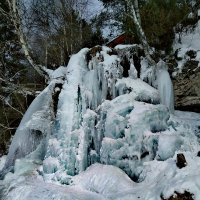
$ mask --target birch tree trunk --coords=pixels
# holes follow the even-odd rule
[[[125,0],[129,9],[130,9],[130,14],[127,15],[133,20],[133,21],[136,28],[137,34],[141,43],[142,44],[144,49],[145,55],[151,65],[155,65],[157,63],[152,59],[151,55],[151,51],[152,51],[147,41],[147,39],[143,30],[141,26],[141,20],[139,10],[138,4],[138,0],[134,0],[134,2],[133,4],[131,0]]]
[[[141,19],[139,11],[139,7],[138,0],[134,0],[134,5],[136,16],[140,25],[141,25]]]
[[[46,39],[45,44],[45,65],[47,68],[48,62],[48,44]]]
[[[25,55],[27,59],[30,64],[39,74],[47,79],[49,79],[49,75],[45,67],[40,65],[35,64],[35,63],[32,58],[30,54],[30,51],[26,40],[25,37],[21,23],[21,18],[19,12],[18,4],[19,4],[18,0],[6,0],[8,4],[10,11],[10,16],[17,33],[20,42]]]

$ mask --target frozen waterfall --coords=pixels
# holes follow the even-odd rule
[[[54,116],[53,105],[53,101],[52,97],[55,93],[55,89],[56,83],[60,82],[53,80],[49,85],[49,86],[36,97],[24,115],[11,143],[7,157],[4,167],[0,173],[0,179],[4,178],[4,175],[10,171],[13,171],[15,162],[18,159],[23,158],[28,156],[31,160],[36,160],[41,162],[44,158],[45,154],[45,146],[46,140],[52,132],[52,123]]]
[[[86,200],[90,199],[109,200],[127,200],[134,199],[151,200],[160,199],[161,195],[167,200],[177,191],[189,191],[195,195],[196,199],[200,199],[200,192],[199,188],[200,182],[200,159],[196,155],[199,150],[200,120],[199,114],[180,112],[173,116],[173,89],[169,74],[166,69],[166,64],[162,61],[158,63],[158,69],[157,74],[159,91],[148,84],[136,76],[136,72],[129,71],[129,77],[123,77],[123,69],[127,69],[127,65],[121,66],[121,57],[113,49],[98,46],[91,49],[83,49],[78,53],[72,56],[67,68],[63,67],[52,72],[52,80],[49,85],[33,102],[24,117],[13,139],[3,172],[5,176],[4,180],[0,182],[0,199],[9,200],[36,200],[40,199],[47,200],[63,199],[70,200]],[[188,165],[183,171],[176,167],[176,158],[177,152],[184,152]],[[13,168],[14,173],[7,173],[9,167]],[[129,46],[130,54],[136,49]],[[123,51],[127,51],[127,47],[122,47]],[[63,81],[56,77],[64,77]],[[141,60],[141,66],[145,62]]]
[[[157,79],[158,89],[160,97],[160,103],[168,107],[169,111],[172,113],[174,113],[174,94],[173,85],[169,74],[167,70],[167,66],[165,62],[161,60],[157,64]]]

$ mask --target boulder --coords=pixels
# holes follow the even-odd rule
[[[180,153],[181,154],[177,154],[176,164],[179,169],[180,169],[187,166],[187,164],[184,154]]]

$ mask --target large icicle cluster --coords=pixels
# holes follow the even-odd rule
[[[52,73],[52,82],[36,99],[27,112],[13,140],[6,163],[13,162],[4,166],[14,166],[14,174],[8,173],[4,181],[0,183],[0,197],[6,200],[48,199],[66,199],[75,200],[88,199],[127,200],[134,199],[153,200],[162,198],[167,199],[175,192],[182,193],[186,190],[191,192],[198,200],[198,187],[199,181],[195,182],[191,188],[191,177],[187,177],[186,173],[192,173],[200,170],[193,163],[200,165],[200,160],[196,157],[199,147],[200,129],[199,131],[200,118],[199,114],[179,112],[175,111],[174,115],[169,112],[170,104],[167,106],[160,104],[159,92],[144,81],[148,79],[151,72],[146,65],[139,46],[119,46],[114,50],[100,46],[90,49],[83,49],[71,58],[67,68],[62,67]],[[183,151],[189,166],[184,170],[178,169],[176,165],[176,154]],[[180,181],[183,174],[185,183]],[[66,186],[59,186],[51,183],[61,184]],[[173,187],[168,186],[168,182],[172,183]],[[13,188],[10,192],[7,188]]]
[[[5,174],[9,172],[9,171],[13,171],[15,160],[21,158],[27,157],[33,160],[42,161],[44,158],[46,150],[46,142],[48,138],[52,131],[54,116],[55,118],[54,107],[54,101],[52,98],[56,91],[56,85],[62,81],[57,80],[53,80],[45,90],[37,96],[37,97],[32,103],[25,114],[16,132],[11,144],[4,167],[0,173],[0,177],[3,178]]]
[[[56,146],[52,145],[52,140],[50,140],[50,144],[47,150],[47,154],[44,163],[44,172],[48,174],[56,171],[57,176],[56,179],[61,180],[59,174],[64,171],[69,175],[75,175],[86,169],[90,165],[96,162],[100,162],[108,164],[114,164],[104,157],[108,157],[111,155],[106,155],[106,150],[110,154],[118,148],[126,148],[127,145],[135,145],[133,140],[132,144],[126,143],[131,137],[138,137],[129,135],[125,133],[131,130],[126,127],[133,127],[129,122],[129,115],[136,105],[135,100],[152,103],[159,103],[158,91],[139,79],[123,78],[123,67],[121,66],[119,57],[113,54],[112,50],[106,47],[102,48],[98,46],[91,50],[85,49],[72,57],[69,63],[67,70],[66,80],[59,98],[58,108],[54,138]],[[142,150],[137,148],[132,152],[135,155],[122,155],[120,159],[122,160],[121,164],[115,164],[123,169],[130,175],[135,173],[128,167],[123,167],[129,163],[131,159],[125,159],[125,157],[137,157],[134,152],[141,153]],[[121,143],[124,145],[114,148],[106,146],[112,145],[106,142],[109,137],[112,139],[116,139],[117,143]],[[143,102],[141,108],[146,105]],[[89,57],[88,61],[85,59]],[[132,150],[135,148],[131,146]],[[56,148],[58,151],[54,152]]]

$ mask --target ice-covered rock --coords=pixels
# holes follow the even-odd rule
[[[109,164],[117,166],[124,170],[129,176],[136,180],[141,166],[143,162],[147,160],[151,160],[155,158],[158,146],[158,142],[159,132],[165,131],[168,127],[167,122],[169,118],[169,114],[164,106],[158,105],[157,106],[141,102],[138,102],[127,98],[127,95],[122,95],[110,102],[111,105],[110,108],[106,107],[107,113],[106,112],[105,129],[104,134],[106,138],[103,138],[101,151],[100,158],[101,162],[105,164]]]
[[[132,189],[135,185],[132,181],[123,171],[116,167],[109,165],[95,164],[91,166],[87,169],[87,170],[72,178],[72,184],[75,185],[79,186],[84,189],[87,190],[100,194],[105,197],[113,199],[112,196],[117,194],[115,193],[126,193],[126,191]]]
[[[147,102],[155,104],[157,103],[158,104],[160,100],[157,90],[146,83],[140,79],[124,78],[120,79],[119,79],[116,84],[117,92],[120,95],[125,94],[129,94],[130,92],[130,95],[135,96],[135,100],[140,101]]]
[[[158,158],[156,159],[161,160],[167,160],[169,158],[173,157],[175,153],[178,149],[180,149],[182,142],[179,136],[175,135],[172,135],[164,134],[159,137],[158,150],[157,154]]]

